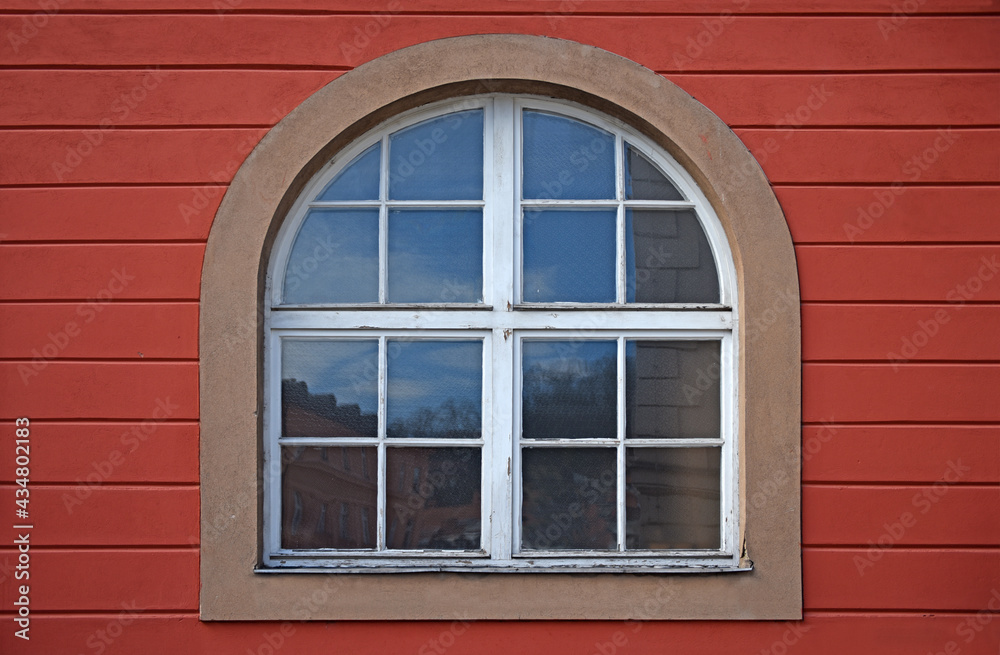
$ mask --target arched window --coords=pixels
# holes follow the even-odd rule
[[[667,153],[624,123],[577,105],[534,97],[493,94],[431,104],[397,117],[347,146],[304,187],[275,241],[269,273],[266,355],[265,564],[271,566],[426,568],[446,570],[622,568],[739,567],[735,383],[734,266],[722,226],[695,182]],[[315,519],[327,504],[342,506],[340,531],[317,532]],[[346,519],[363,511],[378,519],[366,525]],[[322,458],[330,448],[341,448],[343,458]]]
[[[388,54],[342,75],[301,104],[267,134],[238,170],[215,216],[205,253],[200,309],[201,618],[219,620],[323,619],[785,619],[801,617],[800,495],[799,478],[801,386],[797,272],[790,234],[767,178],[740,140],[719,118],[664,78],[614,54],[563,40],[516,35],[478,35],[428,42]]]

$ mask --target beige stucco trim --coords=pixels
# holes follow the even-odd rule
[[[306,100],[268,133],[240,167],[219,208],[208,239],[202,276],[200,337],[201,495],[201,618],[208,620],[339,619],[791,619],[801,618],[800,493],[800,334],[797,274],[791,236],[770,185],[750,153],[726,124],[677,86],[637,64],[597,48],[561,40],[520,35],[482,35],[432,41],[385,55],[338,78]],[[382,120],[440,98],[491,92],[534,93],[577,101],[625,121],[668,150],[702,187],[727,232],[739,279],[740,361],[743,526],[747,555],[754,563],[753,572],[639,575],[618,573],[416,573],[366,574],[254,573],[260,557],[260,499],[262,306],[268,255],[275,233],[305,182],[338,150]]]

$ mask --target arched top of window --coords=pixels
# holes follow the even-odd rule
[[[306,184],[275,243],[271,306],[443,304],[491,304],[488,267],[499,231],[514,229],[516,304],[678,305],[731,308],[735,285],[734,265],[720,221],[692,177],[664,150],[620,121],[574,104],[533,97],[513,98],[514,112],[496,112],[495,102],[511,97],[492,95],[438,103],[406,113],[369,132],[336,156]],[[514,132],[515,156],[496,148],[496,130]],[[496,219],[506,214],[498,205],[514,203],[519,219],[510,227]]]

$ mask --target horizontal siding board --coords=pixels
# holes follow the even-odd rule
[[[164,420],[193,419],[198,418],[198,369],[196,363],[70,363],[50,362],[35,375],[25,374],[25,364],[9,362],[0,363],[0,418],[27,417],[31,419],[131,419],[160,421]]]
[[[223,125],[273,125],[304,99],[341,74],[335,71],[213,70],[159,70],[154,81],[149,70],[0,70],[0,84],[16,102],[0,102],[0,126],[70,125],[95,126],[106,117],[117,126]],[[985,73],[826,75],[741,74],[696,75],[672,73],[668,77],[732,126],[775,125],[784,128],[836,126],[932,126],[995,125],[1000,121],[1000,75]],[[144,81],[157,84],[140,103],[129,99],[133,92],[139,95]],[[238,106],[232,103],[233,96],[242,98]]]
[[[185,187],[112,187],[90,188],[85,187],[23,188],[0,188],[0,210],[4,217],[1,241],[146,240],[205,240],[225,189],[213,183],[209,185]]]
[[[1000,329],[1000,307],[991,305],[947,304],[907,306],[891,305],[820,305],[806,304],[801,308],[803,360],[870,360],[893,361],[904,360],[1000,361],[1000,340],[995,337]]]
[[[38,303],[0,304],[0,358],[28,358],[41,357],[49,360],[67,358],[115,358],[132,359],[155,358],[197,358],[198,308],[196,303],[155,304],[151,303],[106,303],[96,312],[96,306],[68,303],[48,304]]]
[[[727,25],[718,17],[574,16],[558,23],[543,15],[524,17],[500,16],[485,19],[461,16],[415,16],[389,22],[382,28],[371,16],[268,16],[220,15],[116,16],[92,15],[51,15],[46,26],[16,52],[4,52],[4,63],[30,66],[61,65],[70,60],[79,65],[207,65],[351,67],[411,44],[463,34],[500,33],[540,34],[596,45],[660,71],[736,70],[843,71],[853,70],[994,69],[1000,47],[995,38],[998,22],[995,17],[911,17],[887,39],[877,18],[735,16]],[[23,28],[20,16],[0,16],[0,34]],[[380,29],[375,38],[354,41],[368,22]],[[696,40],[702,32],[705,46],[699,46]],[[707,27],[705,21],[719,21]]]
[[[1000,486],[975,487],[953,486],[966,480],[971,461],[952,458],[940,463],[941,472],[947,471],[946,477],[937,485],[903,488],[831,486],[804,486],[802,501],[802,542],[807,545],[846,545],[890,547],[896,545],[973,546],[1000,546]]]
[[[37,612],[56,610],[93,610],[120,611],[124,604],[143,610],[197,611],[198,605],[198,552],[190,549],[169,549],[38,550],[32,549],[30,566],[31,610]],[[0,587],[0,599],[5,609],[13,607],[16,585],[3,583]],[[5,549],[0,554],[0,569],[9,570],[17,556],[16,551]]]
[[[777,187],[775,191],[795,242],[863,244],[884,242],[907,243],[934,242],[1000,242],[1000,221],[991,218],[1000,204],[1000,187],[918,187],[911,186],[895,187],[883,185],[864,187]]]
[[[356,655],[383,655],[387,653],[433,653],[448,642],[447,655],[492,655],[560,653],[626,653],[633,655],[748,653],[806,652],[812,655],[842,655],[846,653],[877,653],[881,655],[922,655],[934,644],[940,649],[953,640],[964,655],[996,655],[995,643],[1000,639],[1000,621],[991,621],[977,631],[966,624],[979,618],[976,614],[940,615],[843,615],[807,614],[803,621],[793,623],[757,621],[666,621],[656,622],[568,621],[493,621],[461,623],[448,620],[432,622],[381,622],[377,627],[369,622],[278,623],[202,622],[194,616],[154,616],[147,612],[134,616],[125,613],[121,634],[106,651],[110,655],[134,653],[165,655],[204,653],[270,653],[269,648],[284,655],[314,655],[319,652],[350,653]],[[87,644],[95,648],[106,644],[96,634],[126,610],[118,606],[110,616],[41,616],[32,620],[32,648],[44,653],[84,652]],[[13,645],[13,631],[0,632],[0,648]],[[613,640],[616,635],[625,645],[617,649]]]
[[[984,610],[1000,587],[1000,551],[994,549],[968,550],[909,549],[896,547],[869,552],[865,549],[807,549],[803,554],[803,588],[805,608],[813,610],[827,609],[880,610],[924,610],[977,611]]]
[[[197,300],[200,292],[200,278],[204,245],[198,244],[112,245],[53,245],[0,245],[0,279],[18,280],[18,284],[4,285],[0,291],[0,300],[85,300],[79,312],[84,321],[91,320],[110,302],[138,299],[172,299]]]
[[[83,483],[64,487],[40,487],[33,484],[29,500],[30,517],[35,517],[32,542],[46,546],[196,546],[199,541],[199,493],[197,489],[182,488],[143,489],[101,486],[102,475],[98,470],[92,470]],[[9,487],[0,490],[0,499],[7,507],[14,507],[15,489]],[[111,463],[101,462],[111,468]]]
[[[1000,480],[1000,426],[869,426],[828,425],[804,427],[802,436],[803,452],[803,482],[908,482],[933,483],[943,479],[950,461],[960,462],[970,469],[962,481],[969,483],[995,483]]]
[[[936,129],[912,129],[885,131],[841,129],[735,129],[736,133],[755,156],[773,184],[792,183],[826,184],[831,183],[883,184],[932,183],[995,183],[1000,181],[1000,170],[995,153],[1000,149],[1000,129],[953,129],[948,127]],[[711,139],[706,145],[711,148]]]
[[[1000,422],[1000,403],[995,402],[1000,388],[1000,365],[907,364],[895,370],[889,365],[855,364],[814,364],[803,365],[803,420],[807,422]]]
[[[120,423],[49,423],[34,420],[31,425],[31,484],[94,482],[96,477],[104,484],[198,483],[198,425],[193,423],[185,424],[164,423],[150,420],[146,422]],[[0,471],[14,471],[14,448],[0,449]]]
[[[82,129],[0,130],[8,155],[0,163],[0,185],[119,184],[226,184],[267,131],[260,129],[179,128],[167,130],[133,129]],[[888,131],[833,129],[814,129],[790,131],[779,129],[739,129],[735,131],[757,158],[772,183],[964,183],[994,183],[1000,180],[995,154],[1000,148],[1000,129],[971,129],[947,131],[943,128]],[[710,137],[705,144],[710,152],[714,144]]]
[[[1000,301],[1000,245],[971,246],[930,246],[922,247],[892,246],[879,247],[841,246],[798,246],[796,250],[802,301],[884,301],[893,302],[918,301],[949,302],[957,307],[965,303]]]
[[[219,0],[145,0],[138,2],[127,0],[58,0],[62,12],[95,11],[128,13],[147,11],[194,11],[214,13],[221,15],[238,14],[249,11],[326,13],[331,12],[350,12],[365,15],[378,11],[406,13],[417,11],[424,13],[514,13],[545,14],[555,18],[581,13],[623,14],[672,13],[714,14],[745,9],[758,13],[788,14],[811,13],[834,13],[891,14],[898,9],[898,3],[891,0],[815,0],[807,5],[791,6],[781,0],[754,0],[752,5],[734,0],[589,0],[567,4],[566,0],[493,0],[477,2],[473,7],[465,0],[421,0],[419,4],[393,4],[390,0],[374,5],[364,0],[328,0],[318,8],[314,0],[246,0],[223,2]],[[995,4],[988,0],[924,0],[920,5],[920,13],[944,13],[949,14],[995,12]],[[8,0],[5,4],[8,11],[38,12],[37,0]]]
[[[126,183],[228,184],[246,157],[264,135],[265,131],[258,129],[117,130],[113,126],[107,129],[61,129],[37,131],[0,131],[0,138],[5,144],[7,155],[0,163],[0,185],[40,185]]]

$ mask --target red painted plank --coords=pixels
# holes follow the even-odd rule
[[[84,300],[78,313],[85,322],[89,322],[112,301],[134,299],[174,299],[197,300],[200,292],[200,279],[204,246],[199,244],[137,245],[0,245],[0,278],[19,281],[0,288],[0,299],[49,300]]]
[[[0,131],[0,138],[5,144],[7,155],[0,162],[0,184],[14,185],[29,184],[80,184],[124,182],[201,184],[214,183],[228,184],[246,157],[266,132],[259,129],[230,129],[120,130],[113,127],[106,129],[82,130]]]
[[[862,426],[826,425],[803,427],[803,482],[936,482],[942,479],[948,469],[947,461],[959,461],[970,469],[963,480],[969,483],[994,483],[1000,480],[1000,428],[984,426]]]
[[[197,545],[199,540],[199,493],[197,489],[179,488],[143,489],[101,486],[103,478],[101,472],[94,470],[82,484],[58,487],[30,486],[29,515],[33,521],[32,544],[40,547],[53,546],[152,546]],[[7,507],[14,507],[15,487],[0,489],[0,499]],[[4,532],[11,537],[5,543],[12,543],[17,535],[8,527]]]
[[[51,362],[32,376],[26,363],[0,363],[0,417],[27,417],[31,419],[61,418],[132,419],[159,421],[166,419],[196,419],[198,415],[198,371],[196,363],[81,363]]]
[[[102,118],[108,118],[117,126],[274,124],[309,96],[341,73],[326,71],[161,70],[156,73],[156,85],[142,102],[133,101],[131,94],[141,95],[143,81],[152,86],[152,73],[144,70],[14,70],[0,72],[0,88],[5,88],[18,102],[7,104],[0,98],[0,125],[76,125],[97,126]],[[238,104],[233,103],[234,96],[241,98]],[[73,89],[72,95],[67,95],[66,89]]]
[[[809,545],[844,545],[890,547],[898,545],[973,546],[1000,546],[1000,486],[980,487],[952,486],[966,481],[971,468],[971,461],[953,457],[940,464],[945,478],[935,485],[918,487],[842,487],[804,485],[802,499],[803,543]]]
[[[996,207],[1000,205],[1000,187],[882,187],[779,187],[775,189],[795,241],[842,243],[985,241],[1000,242],[1000,221],[995,220]]]
[[[868,359],[894,362],[928,360],[1000,361],[1000,341],[996,337],[1000,327],[1000,307],[950,304],[912,306],[834,305],[806,305],[802,307],[803,360],[853,360]]]
[[[786,130],[795,130],[801,127],[846,126],[885,126],[889,127],[931,125],[935,126],[994,125],[1000,122],[1000,77],[994,74],[787,75],[699,75],[669,74],[668,78],[683,88],[732,126],[757,125],[777,125]]]
[[[957,307],[967,302],[1000,301],[1000,246],[985,246],[868,247],[854,246],[800,246],[796,248],[802,301],[926,301],[947,302]]]
[[[882,183],[902,185],[907,183],[1000,182],[1000,166],[995,153],[1000,149],[1000,129],[954,129],[948,128],[881,131],[842,129],[805,129],[793,130],[737,129],[736,133],[753,153],[772,183]],[[711,149],[712,143],[710,139],[706,145]]]
[[[891,365],[855,364],[805,364],[803,368],[803,420],[807,422],[882,422],[895,421],[918,422],[1000,421],[1000,403],[996,403],[1000,380],[1000,365],[907,364],[894,371]]]
[[[72,125],[97,126],[101,118],[109,118],[117,126],[274,124],[304,99],[341,74],[334,71],[159,70],[157,87],[140,103],[128,99],[152,73],[145,70],[0,70],[0,85],[18,102],[5,104],[0,97],[0,125],[19,126],[44,125]],[[996,74],[783,75],[777,74],[695,75],[674,73],[667,76],[733,126],[774,125],[788,128],[835,126],[996,125],[1000,120],[1000,79]],[[242,98],[237,106],[232,103],[233,96]]]
[[[39,358],[47,360],[65,358],[197,358],[198,308],[197,303],[137,304],[106,303],[100,312],[89,313],[89,305],[63,304],[0,304],[0,358]]]
[[[865,549],[806,549],[803,554],[803,586],[805,607],[812,610],[851,608],[857,610],[963,610],[975,612],[985,608],[1000,588],[1000,550],[968,550],[908,549],[897,547],[869,552]]]
[[[144,610],[198,610],[198,554],[196,550],[165,549],[117,550],[32,550],[30,566],[31,608],[33,612],[52,610],[122,610],[122,603]],[[2,584],[0,588],[0,599],[5,609],[13,607],[15,588],[14,584]],[[16,551],[5,549],[0,555],[0,570],[6,570],[17,557]]]
[[[96,652],[105,646],[107,655],[156,655],[236,653],[298,655],[332,652],[359,655],[384,655],[388,653],[446,653],[450,655],[508,655],[513,652],[528,655],[574,654],[657,655],[718,655],[722,653],[773,654],[798,651],[812,655],[843,655],[847,653],[890,655],[908,655],[940,652],[949,642],[955,642],[962,655],[996,655],[995,642],[1000,639],[1000,621],[986,614],[886,616],[808,614],[802,622],[732,621],[664,621],[658,622],[584,621],[562,622],[549,621],[423,622],[256,622],[201,622],[194,616],[133,615],[119,606],[112,614],[100,616],[41,616],[32,620],[31,651],[15,643],[11,630],[0,633],[0,647],[20,648],[3,652]],[[623,646],[615,647],[615,635]]]
[[[405,46],[456,35],[483,33],[525,33],[552,36],[602,47],[656,70],[673,71],[722,70],[866,70],[989,69],[995,67],[1000,46],[994,38],[999,21],[992,17],[912,17],[896,26],[879,17],[861,18],[816,17],[800,18],[738,16],[730,17],[636,17],[576,16],[560,22],[545,16],[517,17],[414,16],[380,22],[371,16],[226,16],[224,21],[216,15],[190,16],[81,16],[53,15],[36,35],[19,45],[17,52],[5,54],[5,63],[23,65],[62,65],[66,62],[96,66],[119,65],[191,64],[204,65],[353,66]],[[0,17],[0,33],[23,29],[22,16]],[[363,35],[367,24],[372,37]]]
[[[214,184],[204,186],[172,187],[0,189],[0,214],[4,216],[1,241],[39,240],[156,240],[207,239],[211,223],[226,188]]]
[[[138,2],[127,0],[59,0],[60,9],[65,12],[86,11],[136,12],[154,10],[213,12],[223,16],[251,11],[328,13],[326,12],[381,13],[512,13],[545,14],[554,18],[581,13],[614,13],[619,14],[672,13],[714,14],[744,10],[760,13],[786,14],[831,13],[892,14],[902,7],[892,0],[815,0],[807,5],[791,6],[781,0],[754,0],[752,6],[743,0],[581,0],[570,2],[563,0],[488,0],[471,5],[465,0],[421,0],[417,3],[396,3],[386,0],[373,4],[365,0],[326,0],[319,9],[313,0],[145,0]],[[995,11],[995,5],[988,0],[923,0],[919,5],[919,13],[978,13]],[[12,11],[38,12],[40,7],[35,0],[8,0],[5,4]]]
[[[198,459],[198,426],[194,424],[173,424],[149,420],[144,423],[49,423],[34,420],[31,425],[31,482],[39,484],[50,482],[93,482],[95,474],[102,483],[159,483],[164,482],[197,484],[199,480]],[[4,473],[4,479],[9,480],[15,465],[13,448],[2,448],[0,452],[0,468]]]

